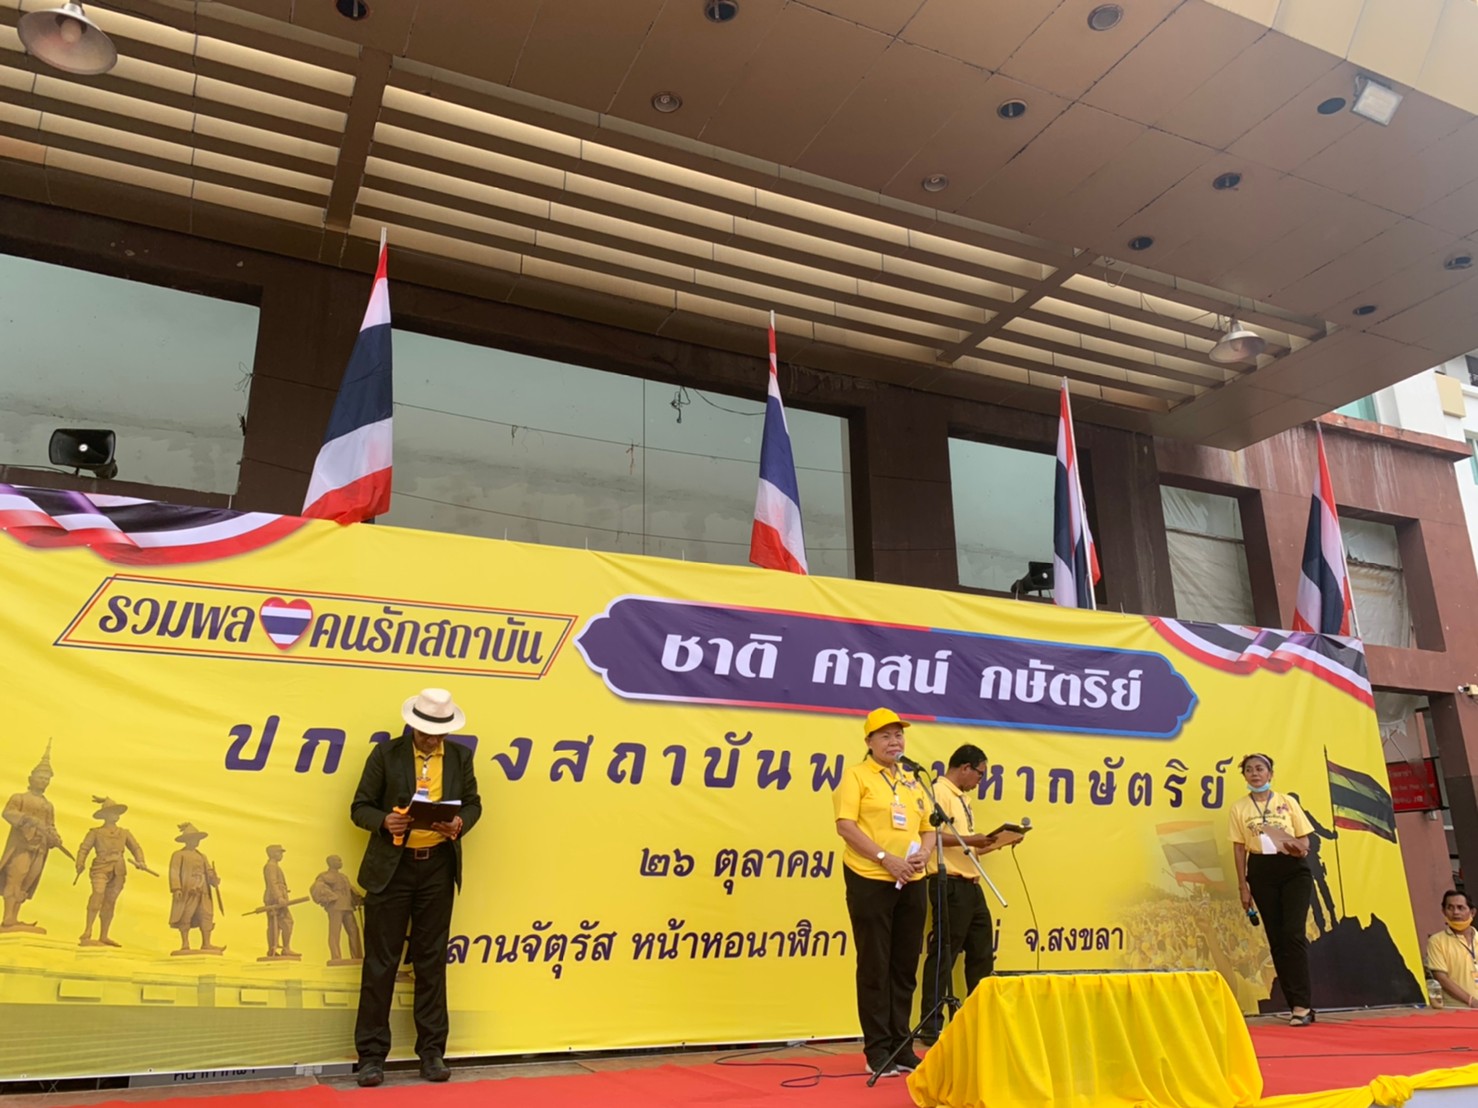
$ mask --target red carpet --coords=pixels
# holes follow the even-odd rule
[[[518,1077],[478,1081],[457,1078],[445,1085],[428,1085],[410,1071],[392,1071],[385,1086],[372,1090],[321,1086],[284,1092],[222,1096],[195,1095],[176,1103],[182,1108],[494,1108],[529,1105],[539,1108],[673,1108],[698,1104],[735,1108],[911,1108],[912,1102],[902,1079],[886,1079],[867,1089],[860,1055],[817,1055],[798,1061],[769,1061],[763,1056],[737,1056],[719,1064],[667,1065],[566,1076]],[[1330,1018],[1306,1028],[1256,1026],[1252,1030],[1268,1096],[1361,1086],[1380,1075],[1406,1075],[1478,1062],[1478,1014],[1456,1011],[1369,1019]],[[810,1088],[785,1088],[781,1081],[802,1081],[819,1069],[828,1076]],[[140,1101],[111,1101],[93,1108],[136,1108]]]
[[[1264,1097],[1362,1086],[1380,1075],[1410,1075],[1431,1070],[1464,1066],[1478,1062],[1478,1012],[1446,1011],[1374,1019],[1333,1019],[1304,1027],[1258,1026],[1250,1030],[1264,1079]]]

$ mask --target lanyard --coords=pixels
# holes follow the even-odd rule
[[[1255,795],[1250,797],[1254,806],[1262,817],[1261,822],[1266,825],[1270,822],[1269,815],[1272,805],[1272,799],[1274,794],[1270,791],[1268,795],[1269,799],[1266,805],[1259,805]]]
[[[968,833],[974,833],[973,814],[971,808],[963,792],[957,794],[966,817]]]
[[[897,785],[902,776],[895,771],[895,776],[890,779],[886,769],[880,767],[880,776],[889,787],[894,799],[895,803],[898,803]]]

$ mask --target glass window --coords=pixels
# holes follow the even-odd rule
[[[962,586],[1005,592],[1026,573],[1030,561],[1051,563],[1053,554],[1053,507],[1056,472],[1056,455],[954,438],[949,439],[951,480],[959,581]]]
[[[1478,440],[1471,436],[1467,436],[1467,441],[1470,451],[1470,471],[1472,479],[1478,485]]]
[[[747,564],[757,482],[764,404],[409,332],[394,331],[396,379],[394,484],[387,524],[529,542],[729,564]],[[816,575],[853,576],[847,420],[791,407],[786,412],[796,462],[810,572]]]
[[[1337,413],[1351,417],[1373,422],[1378,422],[1378,414],[1373,396],[1367,396],[1335,409]]]
[[[1412,646],[1413,636],[1396,531],[1391,525],[1363,520],[1341,517],[1340,520],[1359,635],[1367,642],[1394,647]]]
[[[1239,503],[1234,497],[1163,486],[1161,491],[1176,603],[1177,618],[1229,624],[1253,625],[1255,619]]]
[[[116,432],[118,477],[125,481],[227,494],[237,491],[250,377],[255,354],[258,309],[254,306],[0,254],[0,434],[0,465],[47,466],[50,432],[61,427],[108,428]]]

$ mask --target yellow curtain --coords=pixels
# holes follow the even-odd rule
[[[918,1108],[1091,1108],[1249,1108],[1261,1098],[1262,1079],[1245,1020],[1223,978],[1215,972],[994,976],[981,983],[907,1082]]]
[[[1417,1090],[1470,1086],[1474,1086],[1478,1096],[1478,1064],[1461,1067],[1435,1070],[1408,1076],[1380,1076],[1361,1087],[1307,1094],[1291,1094],[1267,1098],[1258,1102],[1255,1108],[1369,1108],[1372,1104],[1386,1108],[1401,1108]]]

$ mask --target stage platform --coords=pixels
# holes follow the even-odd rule
[[[886,1079],[867,1089],[858,1043],[839,1042],[755,1051],[715,1051],[605,1056],[566,1060],[512,1061],[490,1065],[454,1063],[453,1081],[441,1087],[420,1081],[412,1067],[392,1068],[381,1090],[358,1090],[350,1076],[128,1090],[29,1092],[0,1096],[0,1108],[64,1108],[68,1106],[139,1105],[181,1101],[181,1108],[392,1108],[484,1108],[536,1105],[540,1108],[669,1108],[708,1104],[730,1108],[834,1108],[862,1104],[886,1108],[909,1108],[915,1103],[903,1079]],[[1478,1013],[1443,1009],[1324,1014],[1309,1028],[1291,1028],[1272,1018],[1253,1019],[1249,1026],[1263,1080],[1262,1108],[1364,1108],[1368,1105],[1452,1106],[1478,1103]],[[1474,1066],[1466,1086],[1414,1090],[1408,1076]]]

